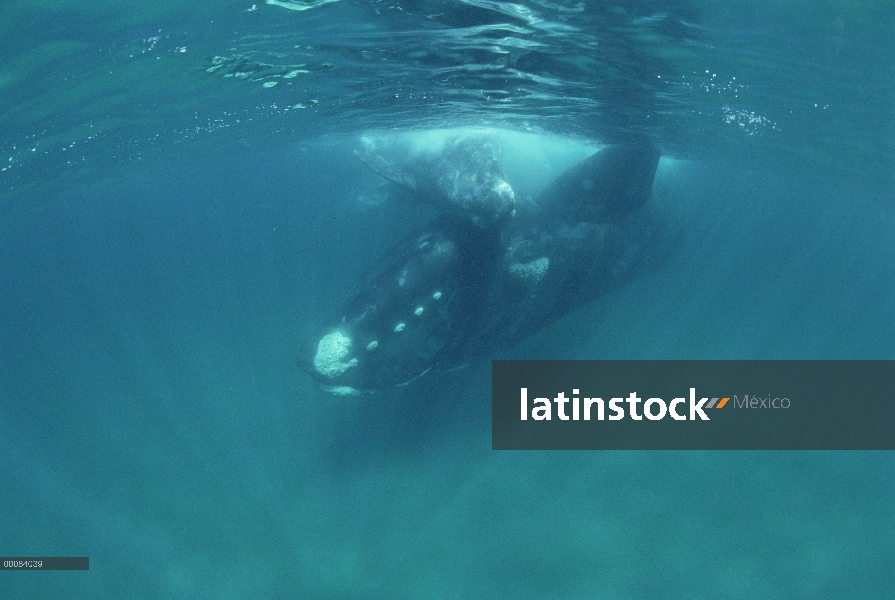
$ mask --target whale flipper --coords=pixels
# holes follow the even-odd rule
[[[612,220],[643,207],[651,197],[653,181],[660,157],[659,149],[647,144],[617,145],[605,147],[562,174],[542,192],[540,204],[549,203],[554,214],[565,219],[593,222],[603,222]]]

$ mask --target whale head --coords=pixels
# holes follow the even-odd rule
[[[473,236],[483,236],[480,230],[467,221],[446,219],[410,237],[389,252],[377,268],[341,306],[336,318],[321,329],[306,346],[299,363],[325,391],[339,395],[350,395],[404,385],[433,368],[449,366],[454,352],[464,341],[464,334],[476,320],[475,301],[482,283],[489,281],[482,273],[483,266],[494,262],[491,248]]]

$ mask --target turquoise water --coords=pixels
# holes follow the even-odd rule
[[[90,556],[89,572],[0,572],[0,598],[676,598],[689,599],[892,598],[895,594],[895,460],[889,452],[494,452],[490,450],[490,366],[486,361],[377,396],[338,399],[322,394],[295,365],[298,348],[394,239],[430,216],[426,209],[378,202],[377,179],[350,152],[359,135],[402,135],[426,145],[433,128],[488,127],[501,142],[506,173],[523,199],[598,144],[634,133],[650,137],[664,151],[652,199],[669,245],[631,284],[578,310],[499,356],[507,358],[895,358],[895,82],[892,3],[797,3],[335,2],[304,9],[249,3],[34,2],[0,6],[0,507],[0,555]]]

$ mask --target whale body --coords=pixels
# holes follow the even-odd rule
[[[360,282],[313,339],[306,344],[299,363],[324,389],[335,394],[352,394],[403,385],[434,369],[447,370],[507,348],[586,303],[623,284],[637,268],[649,227],[642,210],[650,198],[660,152],[648,144],[608,146],[563,173],[540,194],[531,208],[519,213],[501,228],[482,228],[461,212],[447,211],[394,246]]]

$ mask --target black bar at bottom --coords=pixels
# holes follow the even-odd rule
[[[0,557],[0,570],[89,570],[89,557]]]

